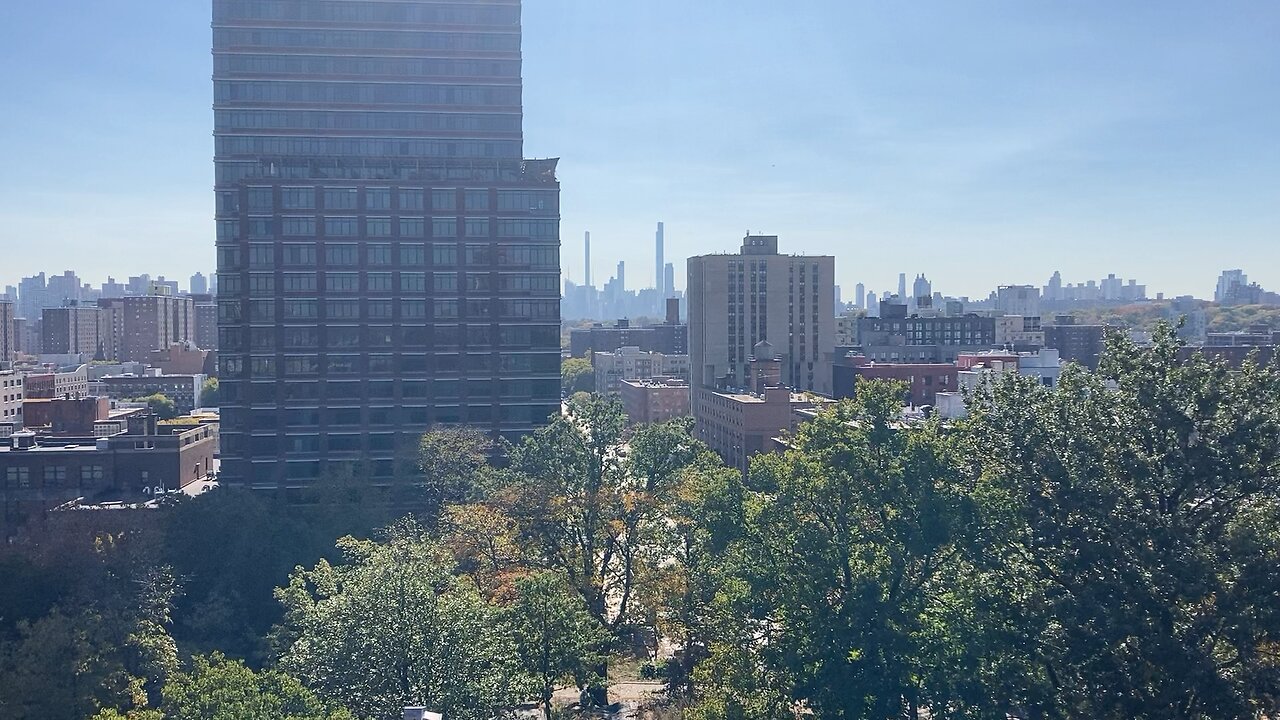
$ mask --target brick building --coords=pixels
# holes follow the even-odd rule
[[[909,386],[905,400],[911,406],[935,405],[937,392],[954,391],[957,387],[957,365],[950,363],[880,363],[869,360],[864,356],[854,356],[837,359],[833,369],[833,379],[834,397],[838,399],[855,398],[858,379],[902,381]]]
[[[629,421],[633,424],[645,424],[663,422],[671,419],[688,416],[691,412],[690,387],[687,379],[679,378],[649,378],[651,379],[622,380],[620,384],[620,392],[622,404]]]

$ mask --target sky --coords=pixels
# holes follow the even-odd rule
[[[527,0],[524,4],[525,155],[560,158],[564,277],[583,281],[582,233],[592,231],[595,281],[602,283],[626,260],[629,288],[652,286],[655,222],[666,224],[667,253],[682,288],[684,257],[736,250],[746,232],[779,235],[783,251],[833,255],[846,299],[859,281],[875,292],[896,288],[898,272],[927,274],[937,292],[981,297],[998,284],[1044,284],[1055,269],[1070,283],[1116,275],[1146,283],[1151,293],[1210,295],[1220,270],[1239,267],[1266,288],[1280,288],[1280,3],[1271,0],[1053,3],[1042,0],[886,3],[857,0],[650,0],[628,3],[593,0]],[[142,272],[182,279],[213,268],[211,60],[208,0],[44,0],[0,3],[0,76],[6,99],[0,129],[0,286],[37,272],[73,269],[93,284]]]

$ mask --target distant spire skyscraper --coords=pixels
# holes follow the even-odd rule
[[[591,246],[590,232],[588,230],[585,234],[585,266],[584,285],[589,287],[592,286]]]
[[[906,273],[900,273],[898,283],[898,291],[899,301],[903,302],[907,299],[906,290]]]
[[[664,277],[665,264],[664,253],[664,222],[658,222],[655,240],[655,249],[656,253],[655,264],[655,287],[658,292],[659,297],[666,297],[669,293],[669,288],[665,288]]]

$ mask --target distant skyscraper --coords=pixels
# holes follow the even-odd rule
[[[15,305],[11,300],[0,301],[0,369],[4,368],[5,364],[12,362],[17,349],[17,340],[15,322]]]
[[[834,285],[834,301],[833,312],[838,315],[843,312],[843,304],[842,291],[840,285]]]
[[[1063,299],[1063,289],[1061,274],[1059,271],[1055,271],[1044,289],[1043,297],[1046,301],[1053,302],[1059,301]]]
[[[1248,285],[1248,279],[1246,274],[1240,269],[1233,269],[1231,270],[1224,270],[1219,277],[1214,295],[1215,302],[1223,302],[1228,300],[1236,295],[1236,289],[1240,287],[1244,287]]]
[[[924,274],[920,274],[913,282],[912,294],[908,303],[910,307],[915,308],[932,305],[932,288],[931,284],[927,279]]]
[[[866,309],[866,289],[864,284],[860,282],[855,285],[855,307],[858,309]]]
[[[359,462],[361,477],[380,485],[395,479],[398,459],[431,426],[469,424],[513,439],[545,424],[560,408],[560,310],[559,193],[555,160],[525,160],[522,143],[521,12],[520,0],[396,0],[213,0],[216,231],[218,264],[222,477],[227,482],[272,489],[304,487],[337,468]]]
[[[667,290],[664,283],[665,275],[664,242],[664,222],[658,222],[655,237],[655,288],[658,292],[659,298],[667,296]]]
[[[907,298],[906,273],[900,273],[898,281],[898,293],[899,300],[905,302]]]
[[[664,279],[663,286],[665,290],[665,298],[672,298],[676,296],[674,276],[675,278],[674,263],[666,263],[664,269]]]
[[[591,248],[591,241],[590,232],[586,231],[584,239],[585,265],[584,285],[591,288],[593,284],[592,279]]]
[[[879,306],[876,293],[874,292],[868,292],[866,296],[866,308],[869,316],[879,316]]]
[[[625,292],[626,288],[625,265],[625,261],[619,261],[617,265],[616,275],[617,287],[620,292]]]
[[[206,278],[203,273],[197,272],[190,279],[189,288],[191,294],[202,295],[208,293],[208,283]]]

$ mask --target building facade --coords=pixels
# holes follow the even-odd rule
[[[7,363],[13,362],[18,351],[17,339],[18,335],[16,326],[15,305],[12,301],[0,301],[0,369],[4,369]]]
[[[118,400],[131,400],[158,394],[163,394],[174,402],[176,411],[180,414],[186,414],[201,406],[201,392],[206,375],[201,374],[175,375],[107,376],[96,381],[96,387],[108,397]]]
[[[935,405],[937,393],[956,391],[958,367],[952,363],[876,363],[860,355],[837,360],[833,368],[833,381],[834,397],[838,399],[855,398],[858,379],[899,381],[907,385],[907,393],[903,401],[912,406]]]
[[[120,325],[123,335],[118,342],[118,356],[110,359],[131,362],[146,362],[153,351],[166,349],[175,343],[190,343],[194,341],[195,323],[195,310],[192,298],[168,295],[127,296],[122,300]]]
[[[691,412],[690,397],[690,388],[687,380],[672,378],[652,378],[650,379],[624,380],[620,382],[620,394],[624,411],[632,424],[645,424],[663,422],[676,418],[689,416]]]
[[[559,192],[555,160],[525,160],[522,142],[521,12],[520,0],[404,0],[400,2],[261,0],[213,1],[219,346],[224,481],[266,489],[306,487],[331,463],[363,461],[374,483],[392,478],[397,450],[433,425],[467,423],[511,438],[530,432],[559,411]]]
[[[834,296],[835,260],[830,256],[780,255],[777,236],[746,236],[739,254],[698,256],[689,259],[687,290],[692,384],[697,387],[742,385],[755,347],[763,341],[771,344],[782,367],[782,385],[796,389],[830,395],[831,365],[835,339]]]
[[[600,352],[594,353],[592,362],[595,373],[595,392],[599,394],[616,394],[620,392],[622,380],[644,380],[661,377],[677,378],[682,379],[687,383],[689,379],[689,359],[687,355],[668,355],[660,353],[642,351],[636,347],[624,347],[609,353]]]
[[[25,388],[24,374],[11,370],[0,370],[0,425],[5,425],[9,430],[21,428],[23,424],[23,408]]]
[[[47,308],[42,311],[41,321],[42,341],[42,353],[62,355],[82,354],[92,357],[101,353],[104,349],[101,341],[102,335],[102,316],[97,306],[76,306],[74,307]]]
[[[907,315],[907,305],[900,303],[880,302],[880,316],[857,319],[857,351],[868,359],[878,362],[901,363],[949,363],[965,352],[989,349],[995,344],[995,322],[993,318],[974,315],[924,317]]]

